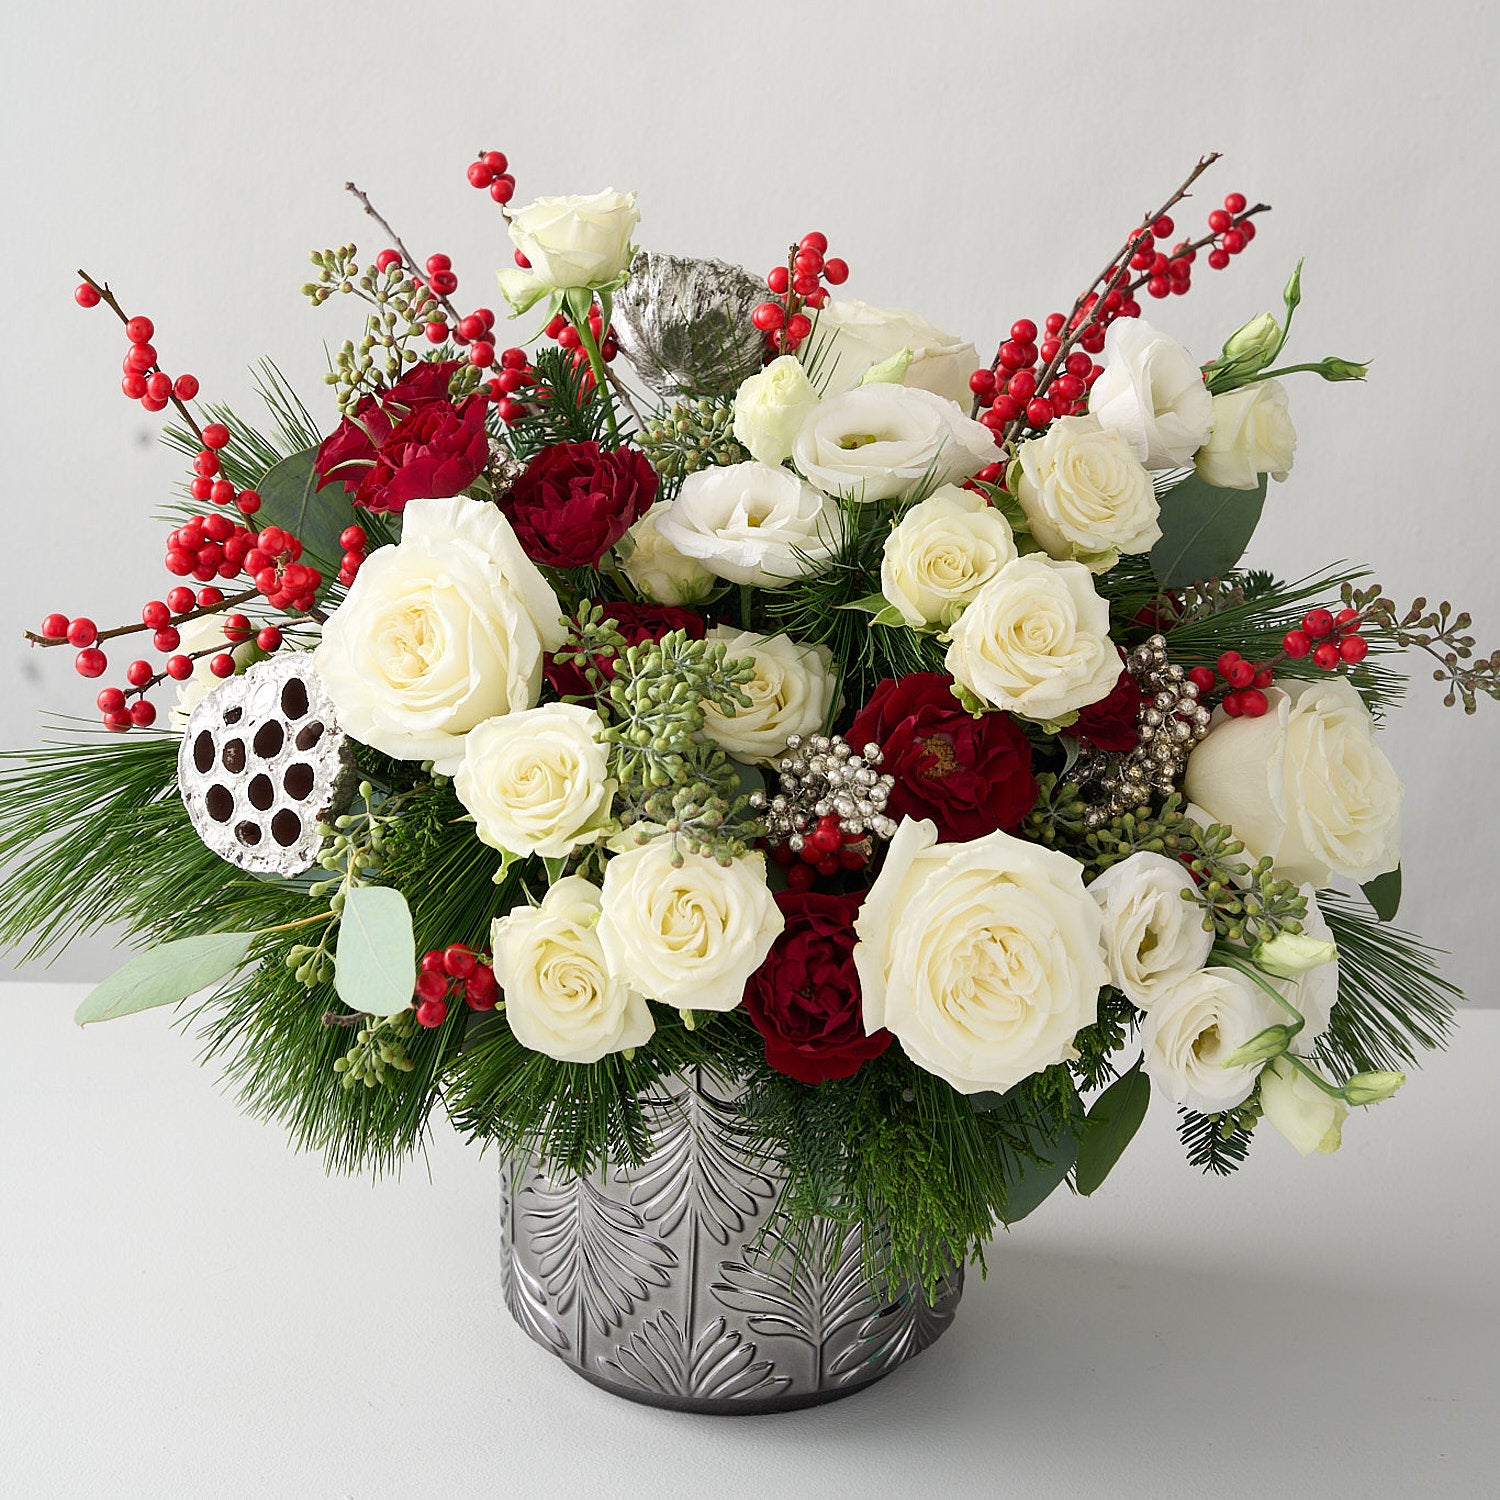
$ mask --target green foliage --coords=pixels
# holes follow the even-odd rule
[[[1228,1176],[1247,1158],[1255,1126],[1261,1116],[1257,1093],[1234,1110],[1216,1114],[1205,1114],[1184,1108],[1179,1110],[1179,1131],[1190,1165],[1200,1168],[1205,1174]]]
[[[326,580],[336,577],[343,550],[339,538],[344,529],[360,520],[341,482],[318,490],[318,475],[314,465],[317,449],[311,446],[276,463],[257,481],[263,504],[255,519],[260,527],[276,525],[296,536],[302,544],[304,561],[320,570]]]
[[[1151,553],[1152,566],[1162,588],[1172,588],[1224,575],[1236,566],[1253,536],[1265,500],[1268,476],[1262,474],[1255,490],[1226,489],[1211,485],[1193,474],[1167,490],[1160,496],[1160,525],[1162,534]]]
[[[1339,949],[1339,998],[1333,1008],[1329,1029],[1318,1043],[1317,1057],[1341,1076],[1414,1064],[1422,1051],[1444,1045],[1462,994],[1438,974],[1434,951],[1412,935],[1378,918],[1361,900],[1332,890],[1319,893],[1319,903]]]
[[[538,350],[533,363],[534,384],[527,391],[528,416],[506,430],[505,442],[516,458],[529,459],[544,447],[555,444],[601,441],[608,430],[607,407],[602,394],[594,385],[586,364],[573,365],[571,352],[560,349]]]
[[[255,938],[249,933],[216,933],[178,939],[147,949],[91,991],[74,1014],[76,1023],[83,1025],[182,1001],[201,990],[226,978],[242,964]]]
[[[1395,869],[1364,883],[1361,888],[1371,907],[1382,922],[1392,921],[1398,913],[1402,895],[1402,873],[1399,864]]]
[[[335,986],[341,1000],[353,1010],[387,1018],[410,1007],[416,974],[416,958],[410,909],[402,894],[390,886],[362,885],[350,889],[340,914],[335,966]]]
[[[1078,1192],[1086,1196],[1098,1189],[1128,1146],[1145,1118],[1150,1096],[1150,1079],[1141,1071],[1139,1061],[1130,1071],[1120,1077],[1096,1099],[1087,1114],[1078,1144],[1075,1179]]]
[[[662,407],[649,422],[639,438],[640,446],[660,476],[670,484],[675,484],[688,474],[709,467],[745,462],[751,456],[733,436],[733,401],[729,398],[711,399],[706,397],[693,400],[683,399]]]

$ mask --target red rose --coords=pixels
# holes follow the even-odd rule
[[[411,499],[448,497],[460,493],[480,477],[489,459],[489,441],[485,426],[485,398],[475,395],[456,407],[448,397],[448,383],[457,361],[422,361],[386,391],[362,399],[353,418],[345,418],[320,447],[314,461],[320,488],[342,481],[356,505],[372,511],[400,512]]]
[[[599,606],[630,646],[649,640],[657,640],[674,630],[684,630],[689,639],[702,640],[706,634],[706,624],[702,616],[693,610],[681,607],[629,602],[606,602]],[[587,697],[592,692],[581,667],[575,663],[559,664],[549,655],[545,663],[545,678],[559,696]],[[615,667],[614,658],[595,658],[596,665],[606,679],[613,678]]]
[[[990,712],[977,719],[963,710],[950,691],[953,679],[941,673],[915,673],[898,680],[883,680],[844,736],[856,751],[873,740],[885,752],[880,769],[896,778],[887,808],[891,816],[933,820],[943,841],[970,841],[995,831],[1016,829],[1035,803],[1038,789],[1032,774],[1030,745],[1010,715]]]
[[[744,1007],[764,1039],[767,1065],[802,1082],[812,1084],[853,1075],[862,1063],[886,1051],[892,1034],[882,1029],[869,1036],[864,1031],[859,983],[852,955],[856,939],[853,926],[864,892],[840,895],[782,890],[775,898],[787,922],[764,961],[747,982]]]
[[[538,452],[500,504],[526,552],[535,562],[556,567],[594,566],[655,501],[659,478],[644,455],[635,449],[603,450],[597,442],[552,445]]]
[[[1107,752],[1125,753],[1135,748],[1138,742],[1137,717],[1141,701],[1141,688],[1124,669],[1108,696],[1082,709],[1076,722],[1071,728],[1087,743]]]

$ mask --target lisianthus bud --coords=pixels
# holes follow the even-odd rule
[[[1346,360],[1335,357],[1329,357],[1320,362],[1316,368],[1318,372],[1325,380],[1333,382],[1364,379],[1368,373],[1368,364]]]
[[[860,377],[857,384],[861,386],[872,384],[902,384],[914,358],[913,351],[908,347],[903,347],[886,359],[870,366]]]
[[[1267,1065],[1260,1075],[1260,1097],[1265,1119],[1291,1142],[1302,1155],[1331,1153],[1341,1146],[1341,1130],[1348,1113],[1346,1105],[1326,1092],[1285,1058],[1278,1058]]]
[[[1284,932],[1270,940],[1261,943],[1254,949],[1253,960],[1259,968],[1280,978],[1292,979],[1332,961],[1337,955],[1337,945],[1331,941],[1323,941],[1307,935]]]
[[[1367,1105],[1381,1102],[1391,1097],[1406,1081],[1404,1072],[1370,1071],[1354,1075],[1344,1087],[1345,1097],[1351,1105]]]
[[[1221,352],[1221,363],[1234,366],[1237,373],[1249,375],[1263,369],[1275,355],[1281,344],[1282,336],[1281,325],[1272,313],[1264,312],[1251,319],[1227,339]]]
[[[1288,1025],[1278,1024],[1263,1029],[1224,1059],[1222,1066],[1229,1068],[1243,1067],[1256,1062],[1268,1060],[1279,1056],[1287,1050],[1294,1033]]]

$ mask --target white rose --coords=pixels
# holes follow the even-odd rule
[[[192,675],[179,684],[175,703],[169,714],[169,727],[179,733],[185,729],[189,715],[205,695],[224,681],[211,671],[212,656],[198,656],[200,652],[229,652],[239,672],[261,656],[253,635],[231,647],[224,629],[226,616],[222,611],[197,617],[179,626],[179,644],[174,653],[194,658]]]
[[[605,868],[599,936],[610,971],[649,998],[680,1008],[728,1012],[740,1003],[748,977],[761,965],[785,923],[768,887],[764,857],[758,852],[738,857],[725,866],[708,856],[690,855],[674,867],[671,840],[659,839],[612,858]]]
[[[881,594],[899,610],[906,624],[915,629],[945,627],[1017,553],[1009,522],[981,494],[946,484],[928,498],[907,510],[885,541],[881,569]]]
[[[1349,1111],[1343,1102],[1327,1094],[1286,1060],[1278,1058],[1269,1064],[1260,1075],[1260,1096],[1265,1119],[1305,1156],[1315,1153],[1331,1153],[1341,1146],[1342,1125]]]
[[[1119,318],[1111,324],[1106,335],[1103,371],[1090,391],[1089,412],[1107,429],[1118,432],[1130,443],[1137,457],[1150,469],[1168,469],[1187,465],[1209,436],[1213,418],[1213,403],[1204,385],[1200,368],[1184,347],[1140,318]]]
[[[725,642],[727,659],[749,659],[754,662],[755,676],[741,689],[752,701],[729,716],[706,703],[704,732],[732,756],[747,762],[771,762],[781,757],[792,734],[805,736],[820,732],[832,708],[837,685],[829,647],[804,645],[782,634],[767,636],[720,625],[707,632],[707,640]]]
[[[836,502],[788,470],[753,462],[697,470],[685,478],[676,498],[655,520],[658,532],[676,551],[698,560],[715,575],[736,583],[774,589],[824,569],[840,548],[844,531]]]
[[[659,531],[657,523],[669,509],[669,502],[657,502],[630,528],[625,542],[623,568],[626,575],[644,596],[656,603],[667,605],[692,605],[704,602],[719,584],[718,578],[696,559],[679,552]]]
[[[1139,1008],[1148,1011],[1157,999],[1183,977],[1201,970],[1208,960],[1215,936],[1203,926],[1205,907],[1192,897],[1197,887],[1181,862],[1143,850],[1108,868],[1087,888],[1103,912],[1105,948],[1111,983]]]
[[[1109,978],[1101,954],[1101,913],[1083,888],[1082,867],[1067,855],[997,832],[966,843],[940,844],[932,821],[901,821],[856,921],[855,965],[859,976],[866,1033],[885,1027],[895,1035],[912,1061],[965,1093],[1005,1089],[1072,1055],[1076,1032],[1096,1019],[1099,990]]]
[[[952,629],[945,666],[957,681],[987,703],[1038,721],[1054,720],[1106,697],[1120,678],[1121,660],[1109,636],[1109,605],[1096,593],[1089,570],[1077,562],[1057,562],[1033,553],[1009,563],[984,585]]]
[[[536,567],[523,552],[508,522],[493,505],[460,497],[411,500],[404,510],[402,541],[370,554],[340,607],[327,621],[313,659],[348,732],[356,739],[400,760],[433,761],[438,772],[451,775],[460,764],[466,732],[488,719],[536,704],[541,685],[543,652],[560,649],[565,637],[558,600]]]
[[[1225,1060],[1258,1033],[1285,1020],[1285,1012],[1248,977],[1233,968],[1210,967],[1182,976],[1156,996],[1143,1024],[1143,1070],[1176,1104],[1205,1113],[1218,1113],[1242,1103],[1253,1089],[1261,1062],[1225,1067]]]
[[[819,313],[815,338],[823,341],[820,368],[827,372],[826,395],[837,394],[854,387],[867,370],[906,349],[913,356],[902,383],[909,387],[924,389],[967,408],[973,398],[967,381],[980,362],[975,346],[939,329],[915,313],[902,309],[882,309],[855,298],[828,302]]]
[[[496,717],[478,725],[464,737],[462,758],[453,785],[460,802],[475,818],[477,835],[485,845],[517,855],[563,856],[599,837],[608,818],[615,784],[607,775],[607,750],[602,740],[603,724],[596,711],[577,704],[553,703]]]
[[[592,1063],[611,1053],[643,1045],[654,1033],[654,1021],[645,1000],[607,967],[599,936],[600,890],[579,876],[569,876],[552,885],[538,908],[521,904],[493,923],[491,940],[496,978],[504,991],[506,1020],[521,1045],[563,1062]]]
[[[773,359],[761,372],[746,378],[735,395],[733,429],[736,439],[761,463],[774,466],[784,463],[791,455],[793,439],[805,419],[819,403],[819,395],[810,382],[800,361],[790,354]]]
[[[524,257],[537,281],[551,288],[598,287],[616,280],[629,266],[631,234],[639,221],[635,195],[608,189],[594,194],[544,197],[512,213],[507,232]]]
[[[1289,415],[1287,392],[1279,382],[1271,379],[1213,396],[1213,430],[1194,460],[1197,473],[1207,483],[1226,488],[1256,489],[1260,474],[1268,473],[1278,481],[1285,480],[1293,465],[1297,436]]]
[[[889,499],[922,484],[934,486],[965,480],[997,456],[990,429],[968,418],[955,403],[924,390],[882,383],[859,387],[822,402],[808,417],[795,438],[792,457],[802,476],[825,491],[865,502]]]
[[[1229,825],[1254,857],[1269,856],[1283,877],[1323,888],[1334,872],[1360,882],[1395,869],[1400,859],[1402,786],[1389,760],[1375,743],[1373,722],[1354,688],[1342,676],[1313,681],[1290,681],[1267,690],[1270,711],[1258,718],[1229,719],[1218,710],[1208,736],[1191,752],[1183,785],[1185,794],[1215,821]]]
[[[1098,573],[1112,567],[1120,554],[1148,553],[1161,535],[1158,504],[1151,477],[1124,436],[1102,427],[1095,416],[1059,418],[1043,435],[1021,444],[1017,454],[1020,468],[1015,495],[1025,513],[1033,536],[1051,558],[1081,560]]]

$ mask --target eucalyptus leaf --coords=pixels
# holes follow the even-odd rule
[[[319,477],[313,463],[318,449],[309,448],[277,462],[260,481],[261,506],[256,518],[262,528],[273,524],[295,535],[303,546],[303,560],[319,569],[327,580],[333,578],[339,570],[343,549],[339,541],[340,534],[359,519],[342,483],[337,480],[321,491],[316,488]]]
[[[1146,1114],[1150,1096],[1150,1082],[1138,1065],[1114,1081],[1094,1102],[1087,1115],[1078,1146],[1076,1165],[1076,1186],[1081,1195],[1091,1194],[1102,1184],[1136,1133]]]
[[[404,895],[389,886],[357,886],[349,890],[341,916],[335,963],[335,986],[340,999],[353,1010],[379,1016],[391,1016],[407,1008],[411,1003],[417,970],[411,913]]]
[[[1018,1222],[1034,1211],[1066,1178],[1075,1161],[1079,1146],[1078,1136],[1067,1125],[1055,1139],[1044,1119],[1025,1125],[1029,1143],[1037,1158],[1017,1156],[1017,1176],[1007,1182],[1004,1221],[1008,1225]]]
[[[254,933],[212,933],[165,942],[141,953],[90,992],[74,1014],[80,1026],[166,1005],[175,1004],[228,976],[242,965],[254,940]]]
[[[1390,922],[1395,918],[1400,906],[1402,895],[1402,873],[1399,864],[1394,870],[1378,876],[1362,885],[1362,891],[1381,922]]]
[[[1151,552],[1152,568],[1161,587],[1174,588],[1222,576],[1238,564],[1257,526],[1265,500],[1268,476],[1263,473],[1255,490],[1226,489],[1210,485],[1194,474],[1166,491],[1160,498],[1160,524],[1162,535]]]

